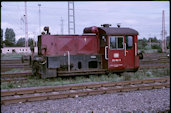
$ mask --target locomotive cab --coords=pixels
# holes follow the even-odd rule
[[[138,33],[136,30],[129,28],[123,28],[118,25],[118,27],[109,27],[112,25],[108,24],[103,24],[102,27],[98,27],[98,33],[100,40],[100,54],[102,54],[102,67],[107,70],[113,72],[134,71],[132,72],[134,72],[138,70],[139,66],[138,46],[138,41],[137,37]],[[92,31],[93,33],[93,30],[89,30],[93,28],[91,27],[84,29],[84,32],[88,32]]]
[[[130,71],[136,71],[138,69],[139,65],[139,58],[137,54],[137,36],[135,35],[126,34],[124,35],[110,35],[106,38],[108,38],[108,44],[109,45],[105,46],[105,58],[108,62],[108,68],[109,70],[113,70]]]
[[[107,62],[108,66],[108,70],[110,71],[114,70],[115,71],[137,71],[139,67],[139,58],[137,52],[138,54],[138,41],[137,37],[138,33],[136,30],[129,28],[122,28],[119,26],[117,27],[107,27],[99,28],[103,30],[104,30],[107,36],[107,44],[105,47],[105,52],[104,50],[105,55],[105,59]]]

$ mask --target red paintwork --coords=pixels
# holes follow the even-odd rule
[[[136,58],[134,59],[135,61],[135,63],[134,66],[135,64],[134,68],[139,68],[139,56],[138,55],[134,57]],[[134,42],[137,43],[137,50],[136,48],[138,54],[138,37],[136,36],[135,35]]]
[[[109,47],[108,47],[107,52],[108,50],[108,69],[111,70],[118,70],[131,69],[138,68],[139,66],[139,57],[137,54],[135,57],[135,42],[138,45],[138,43],[137,36],[133,36],[133,45],[132,49],[126,49],[127,53],[126,51],[126,56],[124,52],[125,51],[124,49],[120,50],[110,50]],[[114,54],[119,54],[119,57],[118,58],[114,58]],[[108,38],[108,46],[109,46],[109,36]],[[124,37],[124,42],[126,42],[125,38],[125,34]],[[136,48],[138,54],[138,46]]]
[[[109,47],[109,35],[108,37],[108,51],[107,49],[108,53],[108,69],[111,70],[115,69],[116,70],[121,70],[125,69],[125,59],[126,59],[124,55],[124,49],[122,50],[110,50]],[[116,58],[115,59],[114,54],[118,54],[119,56]]]
[[[42,48],[47,48],[46,49],[46,52],[44,52],[44,49],[42,49],[43,54],[46,56],[59,56],[64,55],[68,50],[70,53],[70,55],[77,55],[82,54],[86,55],[91,54],[98,54],[99,50],[99,48],[98,39],[96,35],[42,35]]]
[[[70,53],[70,55],[82,55],[101,54],[102,56],[102,67],[111,70],[117,70],[134,69],[139,67],[139,56],[137,55],[135,55],[135,50],[136,50],[138,54],[138,42],[137,35],[134,35],[133,38],[133,45],[132,49],[126,49],[127,52],[126,55],[124,49],[120,50],[110,50],[109,47],[109,36],[106,37],[107,43],[108,48],[107,51],[108,60],[105,59],[104,54],[105,50],[104,47],[100,47],[100,38],[98,34],[98,30],[96,27],[92,27],[92,29],[85,29],[85,32],[89,33],[94,32],[92,33],[96,33],[96,35],[42,35],[41,38],[41,50],[44,56],[64,56],[65,53],[66,55],[68,50]],[[119,57],[114,57],[114,54],[119,54]],[[126,42],[125,35],[121,35],[124,37],[124,42]],[[135,48],[135,42],[137,45],[136,49]],[[117,35],[112,35],[115,36]]]

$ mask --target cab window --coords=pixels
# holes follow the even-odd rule
[[[123,37],[121,36],[110,36],[109,39],[109,45],[110,49],[123,49]]]
[[[131,49],[133,45],[133,36],[126,36],[126,47],[127,49]]]

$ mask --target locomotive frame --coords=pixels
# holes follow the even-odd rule
[[[98,27],[94,26],[85,28],[82,35],[51,35],[49,32],[49,28],[45,26],[44,30],[48,33],[44,33],[38,36],[38,55],[32,57],[31,61],[33,74],[42,78],[54,77],[61,76],[84,75],[93,74],[103,74],[111,72],[122,72],[129,71],[133,72],[137,71],[139,67],[138,44],[138,33],[136,30],[129,28],[123,28],[119,26],[117,27],[112,27],[108,24],[103,24],[102,27]]]

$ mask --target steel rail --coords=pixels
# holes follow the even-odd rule
[[[170,59],[169,60],[166,56],[159,54],[160,55],[156,54],[158,56],[154,57],[154,55],[150,54],[149,55],[151,55],[153,56],[149,56],[147,55],[149,54],[144,55],[146,56],[146,58],[142,60],[140,60],[140,69],[139,67],[140,71],[142,69],[159,68],[170,67]],[[28,69],[26,70],[30,69],[28,70],[32,69],[30,67],[26,67],[26,66],[25,62],[24,64],[1,64],[1,68],[2,66],[1,70],[2,72],[9,71],[9,69],[17,68]],[[105,71],[101,70],[100,71],[88,72],[80,72],[82,73],[78,72],[64,73],[62,72],[62,75],[69,76],[81,75],[94,74],[105,74]],[[12,80],[8,80],[4,82],[11,81],[13,80],[10,78],[15,77],[23,77],[19,72],[18,76],[16,73],[12,73],[14,74],[4,76],[3,72],[2,74],[1,72],[1,78],[6,78],[8,77]],[[21,61],[19,60],[1,60],[4,61],[12,61],[10,62]],[[150,57],[153,60],[149,60]],[[59,76],[61,73],[61,72],[59,72]],[[161,64],[161,63],[165,63],[166,64]],[[156,59],[156,57],[160,57],[158,58]],[[165,62],[168,60],[169,62]],[[159,59],[161,60],[156,60],[158,59]],[[3,82],[5,81],[3,80],[2,80]],[[22,66],[24,67],[19,67]]]
[[[32,74],[32,72],[24,72],[22,73],[9,73],[11,74],[7,73],[2,73],[1,76],[1,81],[4,82],[13,82],[17,81],[15,82],[28,79],[25,77],[31,76]],[[84,75],[93,74],[105,74],[106,72],[106,70],[99,70],[101,71],[87,72],[76,72],[66,73],[62,73],[63,75],[68,76]],[[169,65],[140,65],[139,70],[146,69],[153,69],[162,68],[169,67]],[[61,72],[58,73],[61,74]]]
[[[8,82],[13,83],[20,82],[25,83],[28,79],[28,77],[22,77],[18,78],[8,78],[0,80],[4,83],[6,82],[10,83]]]
[[[143,65],[145,66],[140,65],[139,69],[148,69],[161,68],[170,67],[170,65]]]
[[[30,72],[14,73],[2,73],[1,71],[1,78],[11,77],[9,78],[14,77],[23,77],[32,75],[32,73]],[[144,68],[142,69],[147,68],[156,68],[169,67],[169,65],[140,65],[140,68]],[[102,71],[101,71],[103,75],[104,72],[103,71],[106,71],[104,70]]]
[[[9,66],[13,67],[11,66],[17,66],[15,67],[20,66],[29,66],[29,63],[18,63],[16,64],[1,64],[1,66],[6,67],[11,67]]]
[[[27,81],[29,76],[33,75],[32,74],[31,72],[24,72],[20,73],[2,73],[1,76],[1,81],[2,83],[9,82],[14,82],[12,83],[18,82],[22,82],[22,83]]]
[[[139,62],[141,66],[141,64],[159,64],[166,63],[170,63],[170,61],[141,61]]]
[[[21,102],[27,102],[52,99],[66,98],[82,96],[93,95],[100,94],[104,94],[118,92],[132,91],[139,90],[156,89],[165,87],[168,88],[170,87],[170,77],[164,77],[166,78],[161,78],[142,80],[124,81],[118,82],[94,83],[71,85],[44,87],[24,88],[17,89],[1,90],[1,104],[9,104]]]
[[[32,75],[32,72],[23,72],[19,73],[1,73],[1,78],[6,78],[9,77],[7,78],[20,77],[24,77]]]

